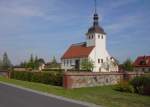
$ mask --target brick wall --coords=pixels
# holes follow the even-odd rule
[[[142,73],[133,72],[131,73],[118,73],[114,72],[104,73],[86,72],[66,72],[64,73],[63,82],[63,86],[66,88],[73,88],[88,87],[99,86],[108,85],[112,85],[116,84],[121,80],[125,80],[123,79],[128,80],[134,78],[135,76],[139,76],[144,74]]]

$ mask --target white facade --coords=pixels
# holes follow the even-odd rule
[[[88,57],[88,58],[94,62],[94,67],[93,72],[109,72],[116,71],[114,72],[118,71],[118,65],[115,65],[115,59],[111,57],[107,51],[106,46],[106,34],[94,33],[86,35],[86,46],[89,47],[94,46],[93,50],[91,52]],[[72,58],[68,59],[62,59],[62,63],[61,65],[62,69],[68,70],[71,69],[75,69],[75,62],[77,59],[81,63],[83,59],[86,59],[84,58]]]
[[[111,57],[107,51],[106,46],[106,38],[107,36],[103,29],[103,28],[100,27],[98,21],[99,17],[98,19],[98,15],[99,14],[95,13],[93,19],[94,19],[93,26],[89,29],[87,34],[86,35],[86,43],[85,47],[93,47],[92,51],[90,52],[86,58],[90,59],[93,63],[94,61],[94,67],[93,72],[107,72],[118,71],[118,65],[116,64],[116,60],[112,57]],[[62,69],[68,70],[66,69],[73,69],[77,68],[78,63],[79,64],[79,68],[80,68],[80,64],[85,57],[80,58],[76,57],[76,58],[65,59],[64,57],[62,60],[62,67],[61,65]]]
[[[118,71],[118,65],[115,65],[113,68],[113,61],[115,64],[115,60],[111,57],[107,51],[106,46],[106,34],[95,33],[87,35],[87,46],[95,46],[95,47],[92,51],[89,56],[89,59],[93,61],[94,63],[94,67],[93,72],[105,72]],[[109,69],[105,69],[107,68],[103,66],[107,66],[107,64],[109,65]],[[112,62],[112,64],[110,63],[108,62]]]

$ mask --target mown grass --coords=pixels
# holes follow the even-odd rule
[[[48,85],[37,83],[23,81],[11,79],[3,78],[5,77],[0,77],[0,81],[17,85],[28,88],[35,90],[44,92],[49,93],[74,99],[88,102],[93,103],[100,105],[102,105],[106,107],[150,107],[150,97],[148,96],[144,96],[136,94],[120,92],[113,90],[113,87],[115,86],[103,86],[99,87],[85,88],[73,89],[69,89],[67,90],[62,87],[60,87]]]

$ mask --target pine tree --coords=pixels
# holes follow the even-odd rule
[[[36,55],[34,62],[34,69],[38,69],[39,67],[39,61],[37,56]]]
[[[5,52],[3,56],[2,65],[2,69],[7,70],[11,67],[11,62],[8,57],[7,53]]]
[[[2,69],[2,60],[0,58],[0,69]]]
[[[35,67],[34,63],[34,59],[33,54],[31,54],[30,59],[27,65],[28,68],[30,68],[34,69]]]
[[[127,71],[133,71],[133,63],[131,59],[129,58],[125,61],[124,62],[122,65],[122,68]]]

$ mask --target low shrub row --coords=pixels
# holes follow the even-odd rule
[[[150,76],[143,76],[139,77],[136,77],[130,81],[130,83],[134,88],[135,92],[141,94],[146,94],[150,95]]]
[[[41,83],[54,85],[61,86],[62,86],[62,82],[63,74],[62,72],[54,72],[56,71],[50,72],[36,72],[22,71],[11,71],[10,76],[10,78],[21,80],[33,82],[37,82]]]
[[[129,92],[134,93],[132,92],[136,93],[148,95],[150,95],[150,76],[139,76],[141,77],[136,77],[134,78],[130,81],[121,81],[115,86],[115,90],[123,92]]]
[[[51,72],[56,71],[61,72],[65,70],[61,69],[58,69],[46,68],[47,69],[42,69],[42,71],[53,71]]]
[[[127,81],[122,81],[124,80],[120,81],[115,87],[115,90],[123,92],[129,92],[134,93],[134,89],[132,85]]]

